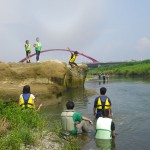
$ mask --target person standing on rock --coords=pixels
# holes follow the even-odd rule
[[[25,41],[25,45],[26,57],[26,62],[29,63],[30,63],[30,56],[31,52],[30,45],[28,40]]]
[[[42,45],[38,37],[37,36],[35,44],[33,46],[35,47],[36,57],[36,62],[39,62],[39,58],[41,49],[42,49]]]
[[[78,66],[75,62],[77,55],[78,57],[78,52],[76,51],[73,52],[75,53],[71,52],[71,51],[68,47],[69,52],[70,50],[71,56],[69,62],[69,64],[72,68],[76,66]]]
[[[88,132],[88,128],[86,122],[87,121],[91,124],[93,124],[93,122],[88,118],[84,116],[83,116],[79,113],[74,110],[74,102],[72,101],[68,101],[66,104],[66,106],[67,110],[63,111],[61,114],[63,129],[69,133],[71,135],[76,135],[82,131],[83,132]]]
[[[42,106],[42,104],[40,104],[36,110],[35,105],[35,97],[32,93],[31,95],[30,88],[30,86],[29,85],[25,85],[23,88],[23,92],[20,96],[19,100],[19,104],[22,109],[32,109],[36,111],[38,111]]]

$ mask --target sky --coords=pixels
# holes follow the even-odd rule
[[[87,55],[101,62],[142,60],[149,59],[150,55],[150,1],[148,0],[0,0],[1,3],[0,8],[0,47],[0,61],[5,62],[17,62],[25,57],[25,49],[24,47],[26,39],[30,41],[32,54],[35,52],[33,45],[37,36],[39,38],[42,44],[42,50],[53,49],[65,49],[69,48],[74,51],[78,51]],[[50,59],[55,59],[68,62],[70,55],[68,52],[49,52],[41,54],[40,59],[42,61]],[[79,62],[91,62],[89,60],[80,55],[79,55],[76,61]],[[31,61],[35,62],[35,57],[33,57]]]

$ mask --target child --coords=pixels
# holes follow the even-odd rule
[[[19,104],[22,108],[27,109],[27,108],[34,109],[36,111],[37,111],[41,108],[42,104],[40,104],[36,110],[35,105],[35,96],[32,94],[31,94],[30,90],[30,86],[29,85],[25,85],[23,88],[23,94],[20,95]]]

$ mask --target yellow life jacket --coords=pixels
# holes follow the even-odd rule
[[[30,44],[25,44],[25,50],[28,51],[30,50]]]
[[[19,101],[19,105],[23,108],[30,108],[34,109],[35,108],[34,99],[33,101],[32,97],[30,93],[28,97],[25,101],[24,94],[22,94],[20,100]]]
[[[74,53],[72,57],[71,57],[69,62],[74,62],[76,59],[76,55]]]
[[[108,99],[108,96],[105,101],[104,108],[102,106],[102,102],[100,98],[100,96],[97,101],[97,107],[95,108],[100,109],[109,109],[110,107],[110,103]]]

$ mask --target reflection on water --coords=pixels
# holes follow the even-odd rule
[[[115,140],[102,140],[96,139],[95,142],[96,140],[96,145],[98,149],[103,150],[111,150],[115,149]]]
[[[108,89],[106,95],[112,100],[113,117],[116,127],[116,131],[118,134],[115,139],[115,145],[114,141],[109,143],[109,144],[101,141],[97,142],[94,137],[95,137],[95,127],[90,125],[89,124],[90,133],[84,134],[80,134],[78,137],[83,150],[96,150],[101,149],[102,146],[108,146],[114,149],[114,144],[117,150],[125,150],[129,149],[136,150],[149,150],[150,146],[150,141],[149,143],[150,135],[150,130],[149,126],[150,122],[150,100],[149,102],[150,94],[150,79],[128,78],[124,78],[112,79],[110,78],[109,82],[105,82],[95,79],[96,80],[91,80],[85,83],[85,88],[85,89],[75,89],[67,91],[63,95],[62,101],[60,104],[52,106],[45,106],[44,112],[48,117],[52,116],[56,119],[60,119],[60,115],[65,107],[66,101],[71,100],[75,101],[75,109],[83,115],[88,117],[95,121],[93,114],[93,106],[95,97],[99,94],[100,87],[104,86]],[[95,90],[97,94],[88,97],[84,90],[89,89]]]

